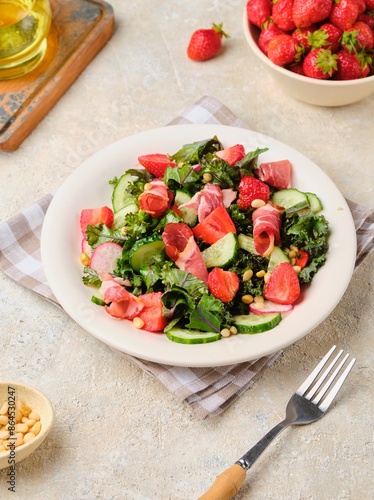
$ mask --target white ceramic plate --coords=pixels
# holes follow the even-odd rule
[[[272,138],[245,129],[216,125],[177,125],[151,130],[125,138],[105,148],[87,160],[69,176],[57,192],[46,215],[41,238],[42,260],[47,279],[56,297],[69,315],[88,332],[109,346],[136,357],[169,365],[197,367],[226,365],[255,359],[274,352],[295,342],[311,331],[328,316],[340,300],[348,285],[354,268],[356,249],[356,237],[352,216],[344,198],[329,177],[314,163],[299,152]],[[327,261],[304,291],[294,310],[273,330],[258,335],[238,335],[212,343],[197,345],[185,345],[172,342],[163,335],[136,330],[131,322],[115,320],[90,301],[92,289],[81,284],[82,266],[79,259],[81,239],[79,220],[81,209],[111,204],[111,187],[107,181],[136,165],[138,155],[152,153],[175,153],[183,144],[212,137],[218,136],[225,148],[240,142],[248,152],[258,147],[268,147],[269,151],[261,155],[260,161],[289,159],[293,167],[292,185],[302,190],[317,193],[325,207],[323,212],[330,224],[331,232]]]

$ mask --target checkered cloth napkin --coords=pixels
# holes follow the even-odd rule
[[[209,368],[190,368],[169,366],[143,360],[121,353],[128,359],[157,379],[176,397],[190,406],[199,418],[203,418],[220,414],[253,384],[256,379],[280,354],[278,353],[253,361],[228,366]],[[6,222],[0,223],[0,268],[10,277],[25,287],[33,290],[52,302],[58,304],[44,276],[40,252],[40,237],[44,216],[54,195],[49,194],[30,207]],[[247,128],[247,125],[238,118],[224,105],[212,97],[203,97],[169,124],[194,123],[213,123]],[[356,268],[374,248],[374,209],[370,210],[348,201],[356,225],[358,249],[357,253]]]

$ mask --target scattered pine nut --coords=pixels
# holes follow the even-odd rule
[[[297,255],[296,251],[292,250],[290,250],[289,254],[288,252],[288,257],[291,259],[297,257]]]
[[[251,204],[251,207],[254,208],[259,208],[266,205],[266,202],[264,200],[260,199],[254,199]]]
[[[296,265],[292,267],[294,268],[292,269],[294,269],[296,273],[299,273],[301,271],[301,267]]]
[[[90,258],[89,257],[86,253],[82,252],[80,255],[80,260],[83,266],[89,266],[90,262]]]
[[[245,282],[249,281],[252,277],[253,276],[253,272],[252,269],[249,269],[245,271],[242,278],[244,282]]]
[[[236,335],[238,331],[236,327],[235,326],[231,326],[229,330],[232,335]]]
[[[290,245],[290,250],[295,252],[298,253],[298,247],[294,245]]]
[[[268,272],[264,275],[264,282],[265,284],[269,281],[271,274],[272,273]]]
[[[264,303],[264,297],[260,295],[255,297],[253,298],[255,299],[253,299],[255,303],[260,304],[260,303]]]
[[[221,330],[221,336],[225,338],[228,338],[231,334],[230,330],[226,328],[225,328]]]
[[[259,279],[260,278],[264,277],[266,273],[265,270],[261,270],[257,272],[256,275]]]
[[[135,317],[133,320],[133,324],[135,328],[140,329],[142,329],[144,325],[144,321],[139,317]]]
[[[241,301],[245,304],[251,304],[253,301],[254,300],[252,295],[248,294],[242,296]]]
[[[205,182],[209,182],[212,181],[213,177],[209,172],[207,172],[203,174],[203,179]]]

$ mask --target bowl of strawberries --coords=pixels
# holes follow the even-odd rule
[[[276,0],[247,0],[243,16],[243,28],[246,40],[253,52],[268,69],[280,88],[296,99],[313,105],[324,106],[343,106],[362,100],[374,92],[374,0]]]

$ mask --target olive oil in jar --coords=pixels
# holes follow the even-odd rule
[[[47,43],[46,39],[50,28],[51,20],[51,11],[49,0],[0,0],[0,79],[4,80],[18,77],[34,69],[42,60],[46,50]]]

